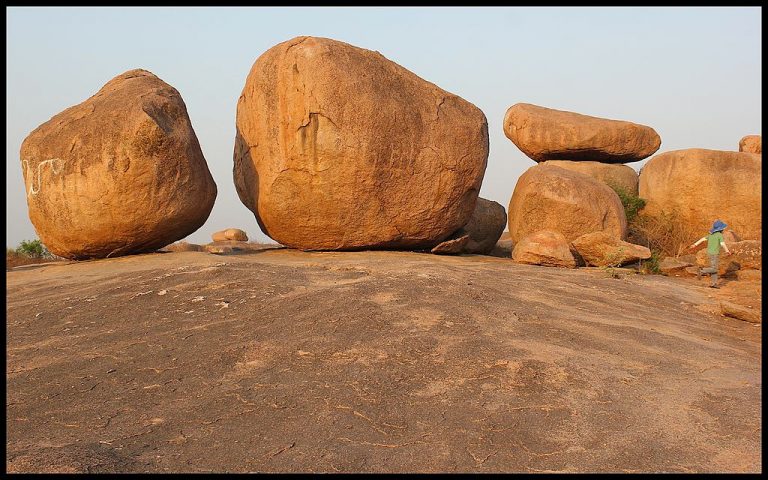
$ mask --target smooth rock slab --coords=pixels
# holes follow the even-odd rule
[[[519,102],[508,109],[504,119],[504,133],[524,153],[536,162],[550,160],[595,161],[610,163],[626,163],[638,161],[648,157],[658,150],[662,140],[653,128],[626,121],[606,119]]]
[[[178,91],[147,70],[131,70],[112,79],[89,99],[58,114],[31,132],[22,144],[20,153],[30,217],[40,239],[52,253],[70,259],[102,258],[152,251],[186,237],[205,223],[213,207],[217,190],[189,119],[185,105]]]
[[[327,38],[298,37],[270,48],[256,60],[247,78],[237,106],[237,132],[234,159],[234,181],[241,201],[253,212],[263,231],[282,245],[305,250],[416,249],[433,247],[466,224],[474,210],[486,166],[489,145],[487,121],[482,111],[464,99],[443,90],[375,52]]]

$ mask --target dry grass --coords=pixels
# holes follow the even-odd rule
[[[54,262],[60,261],[63,259],[57,258],[31,257],[17,254],[18,253],[7,251],[6,258],[6,270],[8,270],[18,266]]]
[[[663,212],[658,215],[652,216],[640,214],[628,225],[628,242],[647,246],[651,251],[659,252],[664,256],[678,257],[685,252],[686,247],[697,237],[696,232],[690,229],[685,222],[680,221],[679,216],[676,212],[669,213]]]

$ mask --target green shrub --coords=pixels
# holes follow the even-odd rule
[[[641,263],[642,271],[647,274],[661,274],[660,265],[661,260],[664,256],[663,253],[658,250],[651,250],[651,257]]]
[[[610,182],[609,185],[618,195],[624,208],[627,222],[629,224],[633,222],[641,209],[645,207],[646,201],[638,196],[628,191],[622,186],[611,183]]]
[[[31,258],[50,258],[53,256],[42,243],[39,239],[29,241],[25,240],[20,243],[15,252],[17,255]]]

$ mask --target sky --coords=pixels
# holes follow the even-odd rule
[[[525,156],[503,133],[503,114],[515,103],[527,103],[604,118],[630,121],[654,128],[663,140],[658,153],[687,148],[738,150],[738,141],[747,134],[761,134],[761,7],[749,7],[209,7],[7,7],[6,12],[7,51],[6,70],[6,241],[8,248],[38,237],[29,219],[19,152],[22,141],[32,130],[66,108],[84,102],[112,78],[135,67],[149,70],[180,92],[219,193],[208,221],[185,241],[208,244],[214,231],[232,227],[244,229],[253,241],[270,241],[237,196],[232,176],[236,105],[250,68],[259,56],[272,46],[300,35],[330,38],[379,52],[390,60],[482,109],[488,119],[490,151],[480,196],[507,207],[519,176],[537,163]],[[637,170],[648,160],[627,164]]]

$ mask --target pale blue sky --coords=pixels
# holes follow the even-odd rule
[[[35,128],[63,109],[86,100],[111,78],[129,69],[142,68],[152,72],[180,91],[219,192],[214,209],[206,224],[186,240],[206,244],[214,231],[230,227],[244,228],[253,240],[267,241],[250,211],[238,200],[232,177],[236,103],[253,62],[271,46],[299,35],[328,37],[379,52],[423,78],[483,109],[489,124],[490,152],[481,196],[508,206],[516,181],[534,163],[503,135],[503,116],[509,106],[522,102],[601,117],[631,121],[653,127],[662,138],[661,152],[685,148],[738,150],[738,142],[746,134],[761,134],[761,9],[757,7],[611,7],[467,7],[373,7],[101,8],[43,8],[7,8],[7,145],[7,246],[15,246],[23,239],[38,238],[28,216],[19,156],[20,143]],[[644,162],[628,164],[638,170]]]

